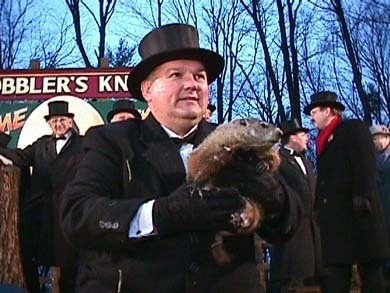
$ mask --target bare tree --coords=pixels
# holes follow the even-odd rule
[[[98,68],[100,65],[101,60],[105,55],[106,30],[109,22],[114,13],[117,0],[99,0],[98,5],[98,15],[95,14],[91,6],[87,5],[85,1],[81,0],[65,0],[66,3],[71,13],[73,21],[74,26],[76,43],[80,51],[81,55],[86,67],[92,67],[92,63],[88,55],[84,42],[83,38],[83,34],[81,26],[81,6],[85,8],[91,18],[96,25],[98,29],[99,35],[98,49],[94,51],[97,59]]]
[[[13,69],[18,61],[18,55],[21,51],[23,42],[27,39],[28,27],[32,24],[33,18],[27,15],[29,10],[32,6],[32,0],[22,1],[24,0],[0,0],[0,69]]]
[[[363,108],[364,116],[364,121],[369,124],[372,124],[370,105],[369,104],[362,80],[362,72],[360,58],[359,50],[354,44],[347,21],[345,15],[343,6],[340,0],[331,0],[330,2],[334,12],[337,17],[340,27],[342,39],[344,44],[346,53],[350,63],[352,70],[353,80],[361,102]]]
[[[283,104],[283,98],[282,91],[279,85],[279,81],[273,65],[270,48],[267,41],[267,37],[265,29],[266,26],[264,22],[265,20],[265,10],[260,5],[259,1],[251,0],[249,4],[246,4],[244,0],[241,0],[241,4],[243,5],[245,9],[251,17],[258,33],[263,50],[266,73],[270,81],[271,88],[278,105],[278,116],[281,121],[286,120],[286,115],[285,110]]]
[[[110,64],[114,67],[119,67],[124,66],[128,67],[133,65],[133,58],[135,53],[136,47],[134,46],[131,47],[127,44],[129,43],[122,38],[119,41],[118,47],[115,49],[108,48],[107,52],[108,50],[107,56],[110,60]]]
[[[33,26],[31,30],[31,35],[33,35],[33,39],[31,42],[31,47],[30,60],[37,59],[41,61],[41,66],[45,68],[56,68],[74,64],[80,61],[80,58],[75,55],[76,47],[71,36],[72,25],[66,23],[67,16],[64,16],[58,26],[56,24],[56,20],[51,19],[45,19],[42,17],[38,19],[38,23]],[[48,21],[54,29],[52,31],[39,29],[44,27]]]
[[[358,29],[355,30],[356,34],[357,46],[359,46],[365,81],[369,80],[366,86],[367,90],[368,100],[373,117],[377,123],[389,123],[390,118],[390,38],[388,33],[390,29],[390,4],[374,5],[370,2],[363,2],[361,11],[365,12],[356,16],[356,21],[360,24]]]

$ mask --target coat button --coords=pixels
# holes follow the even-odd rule
[[[112,228],[112,224],[109,220],[107,223],[106,221],[105,228],[107,229],[111,229]]]
[[[323,203],[326,204],[327,203],[327,199],[325,199],[327,198],[323,199]]]
[[[192,273],[197,273],[199,271],[199,267],[197,263],[193,262],[195,263],[191,263],[189,267],[189,271]]]
[[[112,225],[112,229],[116,230],[117,229],[119,228],[119,223],[118,222],[114,222]]]
[[[105,229],[105,222],[101,220],[99,220],[99,228],[104,229]]]

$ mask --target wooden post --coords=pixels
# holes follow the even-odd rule
[[[105,57],[102,57],[100,60],[100,68],[109,68],[110,61],[109,58]]]
[[[40,60],[38,59],[32,59],[30,62],[30,68],[33,69],[38,69],[36,70],[40,69]]]
[[[0,168],[0,248],[0,283],[5,284],[11,284],[22,288],[26,288],[25,280],[22,263],[20,235],[19,233],[20,227],[20,212],[19,207],[20,181],[21,173],[19,168],[12,166],[5,166],[1,165]]]

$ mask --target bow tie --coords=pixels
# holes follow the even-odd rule
[[[64,136],[60,136],[62,137],[57,137],[53,138],[57,141],[58,140],[66,140],[66,137]]]
[[[303,157],[303,154],[301,153],[295,152],[295,151],[291,154],[294,156],[299,157]]]
[[[289,154],[292,156],[302,157],[304,155],[301,153],[299,153],[294,150],[285,148],[285,149],[288,153]]]
[[[192,133],[187,136],[186,136],[182,138],[174,137],[170,138],[173,143],[180,148],[183,144],[187,143],[192,144],[194,144],[195,139],[197,131],[193,131]]]

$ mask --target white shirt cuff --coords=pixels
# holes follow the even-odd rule
[[[129,238],[139,238],[141,237],[154,235],[157,234],[153,232],[154,229],[152,215],[152,211],[155,200],[150,200],[140,206],[136,214],[132,220],[130,224],[130,227],[128,235]]]

